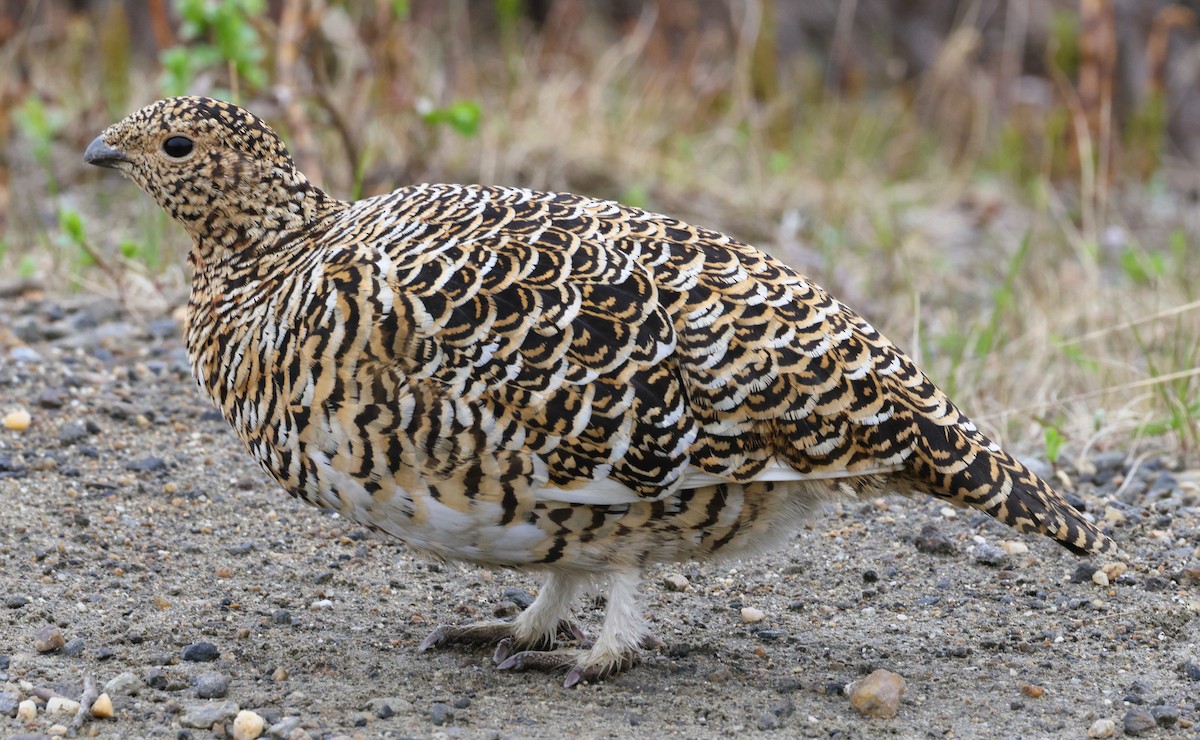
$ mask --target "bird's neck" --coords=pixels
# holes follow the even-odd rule
[[[291,167],[274,171],[254,187],[231,193],[203,219],[183,223],[194,239],[189,261],[198,275],[222,267],[239,267],[248,262],[267,258],[280,247],[305,241],[295,238],[309,233],[345,209],[348,204],[331,197],[296,170]]]

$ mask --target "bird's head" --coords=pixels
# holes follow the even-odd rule
[[[191,233],[198,246],[229,250],[268,246],[283,232],[298,229],[311,222],[330,200],[297,170],[283,141],[267,124],[249,112],[230,103],[202,97],[178,97],[158,101],[135,112],[107,129],[88,146],[84,158],[85,163],[121,170]]]

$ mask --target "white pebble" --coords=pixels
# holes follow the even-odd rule
[[[29,721],[35,719],[37,714],[37,707],[35,702],[31,699],[22,700],[18,705],[17,718],[23,721]]]
[[[311,603],[310,608],[312,610],[320,610],[331,609],[333,606],[333,601],[329,599],[322,599]]]
[[[1122,562],[1116,562],[1104,565],[1101,569],[1108,577],[1110,582],[1115,580],[1126,572],[1127,568],[1126,564]]]
[[[1097,570],[1092,575],[1091,580],[1096,584],[1103,587],[1109,585],[1109,579],[1107,574],[1102,570]]]
[[[80,704],[76,701],[63,697],[55,696],[48,699],[46,710],[48,714],[65,713],[74,714],[79,710]]]
[[[1098,720],[1091,725],[1087,732],[1088,738],[1107,738],[1114,735],[1116,727],[1116,723],[1110,719],[1105,718]]]
[[[247,710],[241,710],[236,716],[233,723],[233,736],[234,740],[254,740],[262,735],[265,723],[263,718],[255,712]]]
[[[1002,549],[1011,556],[1023,555],[1029,553],[1029,547],[1024,542],[1016,541],[1002,541],[998,543],[1000,548]]]
[[[750,624],[761,622],[765,619],[765,613],[761,610],[754,607],[743,607],[740,612],[740,615],[743,623]]]

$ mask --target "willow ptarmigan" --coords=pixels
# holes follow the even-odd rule
[[[186,345],[197,380],[259,463],[291,494],[442,558],[495,566],[539,568],[548,575],[536,601],[514,621],[438,628],[421,646],[495,643],[499,668],[567,668],[566,685],[600,678],[631,665],[650,637],[636,599],[640,573],[649,563],[746,555],[783,541],[825,500],[889,491],[920,492],[979,509],[1018,530],[1042,532],[1077,553],[1110,551],[1114,544],[1037,476],[983,435],[907,357],[863,319],[794,269],[726,235],[610,201],[506,187],[419,185],[351,203],[329,197],[297,170],[283,142],[263,121],[237,106],[209,98],[185,97],[156,102],[109,128],[86,149],[85,162],[122,170],[193,236]],[[603,628],[589,649],[553,650],[561,629],[572,631],[571,610],[580,590],[603,577],[609,590]]]

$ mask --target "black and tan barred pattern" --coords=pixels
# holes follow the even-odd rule
[[[306,181],[269,128],[238,108],[202,99],[174,99],[151,106],[114,127],[105,142],[141,153],[129,174],[190,229],[196,239],[188,344],[198,378],[256,458],[292,493],[443,556],[500,564],[540,563],[591,570],[737,551],[784,536],[822,497],[887,489],[916,490],[978,508],[1019,529],[1047,533],[1074,551],[1104,552],[1113,545],[1042,481],[984,437],[907,357],[858,316],[790,267],[725,235],[618,204],[563,194],[474,186],[422,185],[351,204],[331,199]],[[165,130],[197,136],[196,170],[165,166],[152,155]]]

